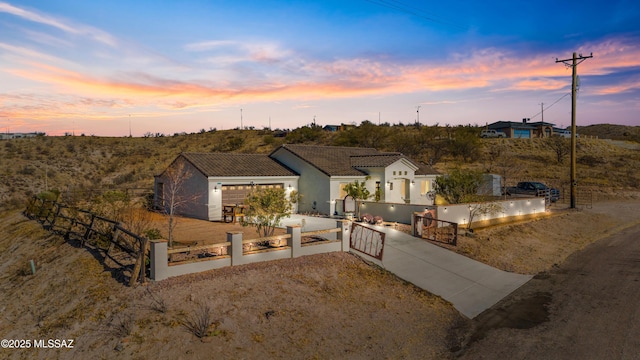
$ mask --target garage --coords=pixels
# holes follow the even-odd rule
[[[227,185],[223,185],[221,189],[222,191],[222,204],[243,204],[246,196],[254,189],[279,188],[283,188],[283,183],[278,183],[276,184],[245,184]]]
[[[514,138],[531,138],[531,131],[528,129],[514,129]]]

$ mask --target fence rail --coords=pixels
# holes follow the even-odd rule
[[[146,282],[146,259],[148,255],[148,240],[124,228],[121,223],[95,214],[90,211],[71,207],[56,201],[43,199],[34,196],[29,201],[23,215],[31,219],[39,221],[46,229],[61,235],[68,240],[78,240],[81,247],[89,246],[99,251],[103,256],[103,261],[108,258],[118,265],[123,272],[133,265],[130,274],[128,285],[133,286],[139,281]],[[116,249],[130,259],[123,259],[119,256],[115,256]],[[127,264],[127,260],[133,260],[133,264]]]
[[[287,226],[287,234],[255,239],[243,239],[243,232],[227,232],[227,242],[200,246],[175,249],[169,249],[167,240],[151,240],[150,263],[150,269],[151,279],[158,281],[170,277],[205,271],[230,266],[242,265],[256,262],[276,260],[337,251],[349,251],[349,229],[350,222],[338,220],[334,229],[324,230],[302,233],[300,226]],[[336,240],[330,240],[307,243],[302,240],[306,237],[336,232]],[[194,254],[209,249],[222,249],[219,254],[212,254],[208,256],[187,257],[181,255],[190,251]],[[277,242],[277,244],[261,247],[252,247],[246,245]],[[171,255],[178,255],[176,260],[171,260]],[[286,240],[285,244],[280,243],[281,240]]]

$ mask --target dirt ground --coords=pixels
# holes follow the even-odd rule
[[[638,359],[640,355],[640,241],[640,225],[636,225],[588,246],[585,250],[572,255],[562,264],[549,271],[538,274],[534,278],[491,309],[478,316],[473,322],[473,331],[469,333],[465,347],[459,353],[461,359],[542,359],[546,360],[563,359],[614,359],[627,360]]]
[[[638,266],[640,250],[637,246],[640,200],[595,204],[591,210],[559,211],[556,215],[518,224],[487,228],[461,239],[457,251],[510,271],[538,274],[535,279],[474,320],[465,319],[449,303],[347,253],[334,253],[220,269],[127,288],[98,260],[100,256],[49,234],[37,224],[16,213],[0,214],[0,334],[3,339],[74,339],[74,349],[0,349],[0,357],[13,359],[52,358],[211,359],[295,358],[300,359],[477,359],[608,358],[631,359],[629,351],[638,352],[638,332],[640,296]],[[175,237],[181,242],[215,242],[228,231],[244,231],[247,236],[255,230],[234,224],[181,221]],[[31,274],[28,259],[35,259],[37,273]],[[549,352],[547,348],[560,349],[558,353]],[[585,346],[578,352],[575,344]]]

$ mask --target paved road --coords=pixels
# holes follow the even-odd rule
[[[496,306],[476,318],[477,332],[462,359],[599,359],[618,359],[623,360],[640,359],[640,225],[636,225],[593,244],[584,250],[573,255],[561,266],[547,274],[539,275]]]

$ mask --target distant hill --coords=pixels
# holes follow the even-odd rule
[[[582,126],[578,126],[577,129],[578,134],[583,135],[597,137],[602,139],[623,140],[639,142],[640,144],[640,126],[630,126],[610,124],[595,124],[597,125]]]
[[[400,152],[419,162],[430,163],[441,173],[446,173],[455,167],[472,168],[485,172],[495,171],[496,158],[513,158],[511,167],[521,169],[518,175],[521,179],[545,181],[559,188],[568,184],[568,156],[558,163],[553,150],[545,139],[480,139],[480,127],[401,126],[377,125],[367,123],[344,131],[334,132],[323,131],[321,127],[303,127],[286,132],[266,130],[239,130],[203,131],[199,133],[166,135],[162,134],[116,138],[89,136],[39,137],[19,139],[0,140],[0,209],[24,207],[27,198],[45,190],[55,189],[60,190],[63,202],[72,204],[109,190],[127,190],[138,196],[152,193],[154,176],[162,171],[180,152],[223,152],[267,154],[285,143],[346,146],[374,147],[380,150]],[[629,144],[615,144],[620,139],[640,143],[640,127],[612,125],[594,125],[579,128],[578,159],[581,186],[603,189],[640,189],[640,151]],[[600,140],[611,138],[614,142]]]

